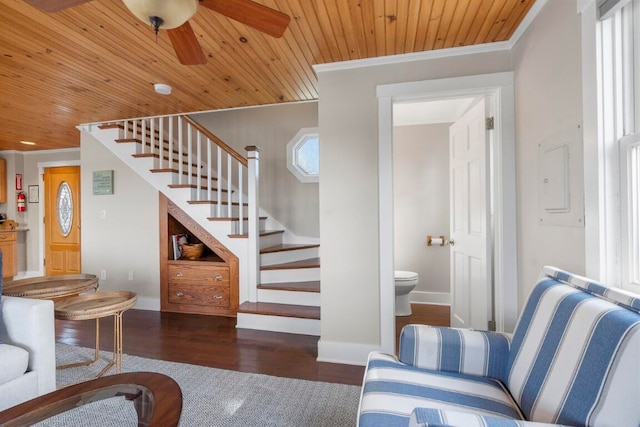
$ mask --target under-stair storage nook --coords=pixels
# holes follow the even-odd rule
[[[238,260],[233,254],[184,212],[160,193],[160,259],[161,311],[230,316],[235,316],[238,310],[239,297]],[[183,258],[174,259],[174,243],[170,237],[174,235],[186,235],[189,243],[201,243],[205,246],[202,254],[196,261]]]

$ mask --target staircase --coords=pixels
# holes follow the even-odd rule
[[[319,243],[295,236],[258,206],[259,149],[247,146],[248,158],[239,154],[205,128],[186,116],[176,115],[82,125],[80,129],[88,132],[150,184],[163,194],[239,258],[239,288],[240,303],[237,315],[237,328],[243,328],[314,335],[320,335],[320,274]]]

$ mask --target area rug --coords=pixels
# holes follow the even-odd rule
[[[180,426],[270,426],[277,427],[295,426],[342,427],[355,425],[360,387],[347,385],[285,378],[226,370],[150,359],[135,356],[123,355],[123,372],[147,371],[161,373],[171,377],[180,385],[183,395],[183,409]],[[112,398],[75,409],[46,420],[36,425],[53,427],[86,426],[109,426],[117,427],[137,425],[137,418],[132,403],[120,398]],[[101,359],[92,366],[57,370],[57,387],[80,381],[96,375],[106,364],[111,352],[101,352]],[[94,350],[57,343],[56,348],[57,363],[62,364],[91,359]]]

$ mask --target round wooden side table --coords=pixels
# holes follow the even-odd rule
[[[34,298],[35,299],[47,299],[56,300],[67,297],[77,295],[92,290],[98,291],[99,281],[96,275],[88,274],[73,274],[71,275],[57,275],[34,277],[25,279],[4,281],[2,290],[2,294],[6,296]]]
[[[117,374],[122,372],[122,314],[135,305],[137,298],[136,293],[128,291],[107,291],[70,297],[59,301],[55,303],[55,318],[61,320],[81,320],[96,319],[96,344],[94,360],[70,364],[59,367],[60,369],[91,364],[99,359],[99,338],[98,319],[110,316],[114,316],[114,343],[113,358],[108,364],[96,377],[102,377],[111,367],[115,366]]]

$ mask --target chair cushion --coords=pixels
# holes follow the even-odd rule
[[[416,408],[411,415],[409,427],[552,427],[552,424],[534,422],[518,420],[510,420],[499,417],[486,416],[465,412],[428,408]]]
[[[361,400],[359,426],[408,426],[410,414],[417,407],[424,407],[471,412],[482,415],[522,419],[522,415],[508,392],[500,381],[488,378],[458,373],[422,369],[400,363],[395,357],[374,351],[369,358]]]
[[[7,344],[0,344],[0,362],[2,366],[0,370],[0,384],[6,383],[20,377],[27,371],[29,355],[27,351],[19,347]]]

